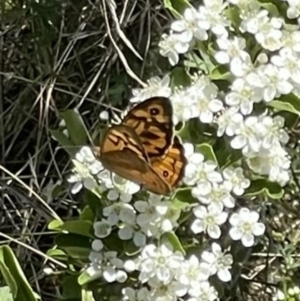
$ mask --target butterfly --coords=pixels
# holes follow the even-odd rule
[[[106,131],[96,155],[102,163],[103,167],[116,174],[131,181],[141,185],[147,190],[157,194],[168,195],[183,177],[186,160],[183,147],[178,137],[174,136],[173,113],[172,105],[169,99],[162,97],[154,97],[148,99],[132,108],[119,125],[113,125]]]

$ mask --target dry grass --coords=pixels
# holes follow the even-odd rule
[[[146,79],[154,75],[163,74],[162,64],[155,60],[155,46],[160,35],[169,20],[167,11],[163,9],[160,1],[123,1],[116,9],[116,14],[121,22],[119,31],[113,12],[104,1],[79,1],[65,2],[50,0],[37,2],[29,0],[25,1],[6,1],[1,8],[0,62],[1,96],[0,110],[1,164],[6,170],[1,169],[1,194],[0,211],[1,231],[4,235],[2,243],[9,243],[14,250],[31,284],[44,300],[52,300],[57,293],[56,278],[45,277],[42,269],[50,264],[38,252],[46,252],[53,244],[52,232],[47,231],[47,222],[52,219],[49,211],[33,192],[44,199],[51,208],[63,219],[75,218],[81,198],[70,195],[65,180],[71,167],[69,157],[50,137],[49,130],[58,127],[60,120],[60,111],[76,107],[82,115],[87,126],[95,136],[99,131],[99,112],[108,106],[125,107],[131,88],[139,84],[133,77]],[[131,50],[125,43],[129,41],[134,45]],[[118,54],[118,48],[125,55],[122,59]],[[31,249],[21,246],[18,242],[23,243]],[[120,38],[121,30],[124,34],[124,39]],[[140,59],[132,50],[140,54]]]

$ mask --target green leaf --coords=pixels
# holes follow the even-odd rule
[[[50,257],[52,257],[57,259],[61,261],[66,261],[67,259],[67,254],[62,250],[56,248],[56,247],[52,249],[49,249],[46,254]]]
[[[185,69],[181,67],[175,67],[171,72],[170,76],[171,80],[171,82],[170,86],[173,88],[183,86],[183,87],[186,86],[190,85],[191,81],[190,76],[187,74]]]
[[[63,298],[67,300],[72,298],[77,299],[75,298],[80,298],[81,294],[81,287],[78,283],[78,276],[76,275],[72,275],[70,276],[68,275],[64,277],[62,286],[63,292],[62,294]]]
[[[166,8],[170,10],[175,16],[176,17],[180,17],[182,13],[183,13],[185,9],[191,6],[187,0],[165,0],[163,1],[165,8]]]
[[[167,232],[162,235],[162,241],[164,242],[168,241],[173,247],[174,251],[179,251],[184,255],[186,254],[184,249],[179,239],[174,232]]]
[[[222,66],[220,65],[213,69],[211,73],[209,74],[209,78],[213,80],[224,80],[229,81],[231,82],[233,78],[232,74],[227,70],[229,69],[224,66]]]
[[[216,162],[214,163],[218,164],[218,161],[216,157],[213,149],[212,146],[206,143],[202,143],[204,144],[196,145],[195,151],[203,154],[206,160],[210,160]]]
[[[81,286],[93,281],[96,279],[100,278],[102,276],[101,273],[96,273],[96,274],[92,276],[87,273],[87,271],[85,271],[79,276],[77,282],[78,280],[79,285],[81,285]]]
[[[80,215],[80,219],[83,220],[85,220],[93,222],[95,219],[95,215],[93,211],[90,207],[90,205],[89,207],[88,205],[84,207]]]
[[[14,301],[14,300],[9,287],[7,286],[3,286],[5,287],[0,287],[0,300],[3,301]]]
[[[72,220],[64,222],[61,228],[62,232],[64,230],[69,232],[70,233],[77,234],[91,238],[94,238],[93,231],[93,224],[91,221],[85,220]]]
[[[274,199],[279,199],[283,197],[284,191],[280,185],[276,183],[263,179],[257,179],[259,180],[255,180],[251,181],[251,185],[245,192],[244,196],[246,197],[250,197],[264,194],[267,197]]]
[[[240,160],[243,156],[242,157],[242,152],[239,150],[232,149],[230,146],[228,139],[221,139],[221,138],[217,140],[215,146],[214,144],[214,149],[216,149],[215,155],[216,155],[219,165],[220,168],[224,169],[224,168],[229,166]]]
[[[203,143],[207,143],[211,145],[214,143],[215,139],[211,133],[211,128],[208,124],[204,124],[200,122],[199,118],[193,118],[186,122],[184,127],[180,133],[180,137],[181,136],[183,140],[187,140],[191,143],[196,144]]]
[[[232,6],[234,7],[228,7],[224,12],[226,16],[231,22],[233,26],[237,29],[239,28],[241,22],[240,15],[240,11],[238,7],[236,6]]]
[[[191,193],[191,188],[189,187],[187,188],[178,189],[174,197],[174,202],[186,203],[188,204],[195,203],[195,201],[192,196]],[[173,199],[172,202],[173,204]]]
[[[56,237],[55,240],[59,248],[65,251],[67,254],[76,259],[84,260],[86,261],[90,253],[91,249],[91,244],[90,239],[84,236],[75,234],[61,234]]]
[[[101,194],[100,197],[92,192],[93,191],[86,190],[85,189],[83,198],[85,202],[86,203],[87,203],[90,208],[95,215],[98,216],[99,212],[104,205],[101,202],[101,196],[102,198]]]
[[[274,100],[266,104],[278,110],[279,111],[286,111],[297,115],[300,116],[300,100],[295,94],[291,93],[287,95],[282,95],[278,100]]]
[[[175,198],[172,200],[171,209],[176,210],[184,211],[190,209],[191,207],[195,207],[193,205],[187,202],[180,201],[175,195]],[[191,195],[190,194],[190,199],[192,199]]]
[[[79,113],[78,113],[73,110],[68,110],[66,111],[61,113],[62,118],[65,120],[67,129],[69,133],[71,140],[75,145],[79,145],[81,146],[87,143],[88,139],[88,132]]]
[[[2,249],[0,249],[0,270],[3,277],[7,285],[8,283],[10,290],[15,298],[17,295],[18,289],[17,284],[13,276],[10,271],[8,266],[5,264],[5,260],[4,255]]]
[[[279,17],[285,15],[286,15],[287,6],[283,1],[271,0],[258,0],[258,3],[259,1],[261,7],[262,7],[268,11],[272,17]]]
[[[32,289],[29,284],[26,277],[23,272],[19,263],[13,252],[9,246],[2,246],[0,249],[0,270],[2,273],[3,277],[10,288],[10,289],[15,301],[37,301],[37,296]]]
[[[129,256],[129,257],[137,255],[140,251],[140,248],[135,245],[133,241],[134,240],[128,240],[130,241],[126,241],[123,243],[123,247],[122,254],[123,252],[127,255],[125,256]],[[121,244],[119,241],[119,245],[121,246]]]
[[[74,156],[78,150],[79,148],[74,145],[73,142],[60,131],[58,130],[50,130],[50,132],[54,140],[58,141],[59,145],[71,156]]]
[[[267,10],[269,12],[272,17],[279,17],[280,15],[278,10],[277,7],[273,4],[269,2],[267,3],[260,3],[260,6]]]
[[[206,62],[194,52],[189,52],[185,54],[185,58],[183,62],[184,66],[190,68],[196,68],[202,70],[206,73],[208,73],[208,69]]]
[[[48,229],[51,230],[59,230],[60,232],[61,228],[62,224],[63,226],[63,221],[54,220],[52,221],[48,224]]]
[[[80,300],[85,301],[95,301],[94,297],[93,296],[93,292],[90,290],[88,290],[82,289],[82,299]]]

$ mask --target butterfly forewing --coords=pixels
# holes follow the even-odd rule
[[[149,158],[162,157],[165,155],[173,141],[173,123],[172,119],[173,113],[172,104],[168,98],[160,97],[153,97],[139,104],[132,108],[124,119],[122,123],[133,128],[139,137],[146,152]]]
[[[141,141],[138,136],[133,129],[125,125],[115,125],[108,129],[105,135],[102,140],[100,151],[100,156],[102,157],[106,154],[113,151],[130,151],[140,158],[140,159],[148,162],[149,160]]]
[[[147,155],[139,138],[133,129],[125,125],[115,125],[108,130],[103,138],[100,150],[100,159],[104,167],[114,173],[135,183],[140,184],[148,190],[154,193],[161,194],[167,194],[171,191],[169,185],[160,178],[160,177],[149,164]]]

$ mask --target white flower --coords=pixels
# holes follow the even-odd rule
[[[218,39],[217,39],[216,43],[217,43],[220,50],[215,53],[215,58],[218,63],[222,64],[226,64],[230,63],[232,59],[242,59],[242,60],[248,56],[248,53],[243,50],[246,46],[245,39],[237,37],[232,38],[234,39],[229,39],[226,37],[222,37]]]
[[[204,282],[197,283],[199,284],[192,289],[194,290],[190,290],[189,293],[192,297],[187,299],[187,301],[212,301],[219,300],[218,295],[218,293],[214,287],[210,285],[211,284],[207,281],[202,281]]]
[[[294,19],[299,17],[300,15],[300,4],[298,0],[287,0],[289,6],[287,10],[287,17],[290,19]]]
[[[92,246],[91,244],[92,250],[93,250],[97,252],[101,251],[102,250],[104,246],[101,240],[97,239],[95,239],[94,241],[93,239]]]
[[[268,64],[258,67],[252,74],[247,76],[247,81],[248,79],[250,85],[253,85],[253,87],[263,88],[263,99],[268,103],[276,97],[280,97],[283,93],[285,95],[290,93],[294,87],[288,82],[289,77],[290,77],[289,73],[285,72],[272,64]]]
[[[169,87],[170,83],[170,79],[169,75],[165,75],[162,79],[156,76],[151,78],[147,80],[147,84],[145,87],[141,88],[137,88],[132,90],[133,98],[129,99],[131,103],[135,103],[140,102],[152,97],[159,96],[166,97],[170,97],[171,93],[171,88]]]
[[[135,225],[136,219],[136,213],[134,209],[131,205],[127,204],[124,204],[121,208],[119,214],[119,220],[124,223],[123,224],[122,228],[119,231],[119,237],[124,240],[132,238],[132,231],[131,227],[133,228],[136,224]],[[128,231],[130,231],[129,237],[128,237],[125,235],[124,234],[122,238],[120,234],[124,229],[128,229]]]
[[[208,36],[206,30],[203,29],[198,26],[199,17],[199,13],[193,8],[188,8],[184,11],[183,18],[184,19],[178,20],[176,21],[171,24],[171,29],[177,33],[179,37],[178,38],[182,41],[187,43],[191,42],[194,37],[199,40],[207,40]]]
[[[120,283],[124,283],[127,279],[127,275],[125,271],[123,270],[124,264],[122,260],[118,258],[117,257],[117,252],[111,251],[109,251],[104,253],[104,260],[103,265],[106,267],[103,267],[103,278],[109,283],[115,282],[116,281]]]
[[[112,226],[118,226],[119,230],[118,231],[118,235],[121,240],[128,240],[133,239],[134,244],[139,247],[144,246],[146,242],[146,238],[144,234],[140,232],[136,222],[136,213],[134,209],[131,205],[122,203],[116,203],[103,209],[103,214],[106,218],[106,221]]]
[[[264,48],[271,51],[275,51],[281,48],[282,47],[282,43],[281,36],[282,38],[282,33],[280,29],[282,26],[283,22],[281,19],[277,18],[269,18],[268,16],[264,16],[258,20],[258,30],[256,34],[255,33],[255,37],[258,43]]]
[[[253,103],[257,103],[261,101],[262,99],[262,89],[260,88],[256,88],[248,84],[247,80],[240,78],[238,78],[232,83],[231,88],[231,92],[230,92],[226,95],[225,100],[226,104],[230,106],[234,106],[238,107],[243,115],[247,115],[253,112]]]
[[[115,282],[116,281],[120,283],[124,283],[127,279],[127,275],[124,271],[120,270],[116,270],[114,267],[110,266],[107,266],[103,272],[103,278],[109,283]]]
[[[259,214],[255,211],[251,211],[247,208],[241,208],[238,213],[233,213],[230,218],[229,221],[232,226],[229,232],[230,237],[234,240],[241,240],[242,244],[246,247],[250,247],[254,245],[254,240],[255,236],[261,236],[265,231],[265,225],[258,222],[259,218]]]
[[[89,163],[91,164],[95,162],[96,160],[94,155],[90,147],[84,146],[76,153],[75,158],[78,162],[85,163]]]
[[[260,174],[265,175],[269,175],[269,180],[272,181],[277,182],[282,186],[286,185],[290,178],[289,176],[289,172],[291,161],[289,156],[287,152],[280,146],[275,146],[267,150],[263,149],[258,153],[253,154],[249,157],[247,161],[250,168],[254,171]]]
[[[177,64],[179,60],[179,56],[178,54],[186,53],[189,47],[189,44],[184,42],[180,41],[180,37],[178,35],[172,34],[171,35],[163,34],[159,43],[160,51],[159,51],[161,55],[168,58],[170,64],[173,66]]]
[[[233,258],[231,254],[227,254],[223,253],[221,247],[217,243],[213,243],[212,246],[212,252],[204,251],[202,254],[201,258],[210,265],[210,271],[211,275],[217,274],[218,277],[221,281],[226,282],[230,281],[232,277],[229,271],[231,268],[233,262]]]
[[[200,262],[198,258],[194,255],[191,255],[189,259],[185,260],[181,265],[181,267],[178,272],[176,278],[181,283],[186,286],[188,290],[192,289],[198,285],[200,281],[205,281],[209,278],[210,274],[210,266],[205,262]]]
[[[231,190],[223,184],[213,183],[212,182],[211,189],[209,192],[202,190],[197,187],[192,189],[192,195],[196,198],[202,203],[216,208],[216,210],[222,211],[224,207],[224,206],[228,208],[233,208],[235,205],[235,201],[231,194]]]
[[[250,73],[254,70],[254,66],[251,60],[249,53],[242,58],[233,58],[230,63],[230,70],[233,75],[237,77],[243,77]]]
[[[183,257],[181,253],[177,251],[174,254],[172,247],[166,244],[162,244],[158,247],[152,244],[144,247],[141,253],[139,261],[138,269],[140,272],[139,279],[142,283],[146,282],[151,278],[157,277],[155,278],[163,284],[167,284],[170,283],[179,267],[180,267],[183,260]]]
[[[97,177],[99,181],[101,186],[104,191],[108,189],[113,189],[114,187],[112,179],[112,173],[109,171],[105,169],[104,170],[99,172],[97,175]],[[118,193],[116,198],[117,199],[118,197]]]
[[[197,112],[194,108],[196,104],[196,100],[192,97],[190,96],[189,91],[188,89],[178,89],[170,98],[172,103],[174,112],[173,116],[173,120],[175,125],[177,124],[181,121],[187,121],[190,119],[197,117]]]
[[[180,216],[180,211],[171,208],[172,203],[169,201],[161,201],[161,196],[151,195],[148,200],[148,202],[142,201],[138,201],[134,203],[134,207],[139,213],[137,217],[137,223],[141,228],[141,229],[148,237],[154,236],[158,236],[159,234],[172,231],[177,225],[177,221]]]
[[[259,128],[258,118],[255,116],[251,116],[247,118],[244,121],[239,124],[239,127],[237,127],[235,133],[236,135],[231,142],[231,147],[235,149],[242,149],[244,155],[245,154],[252,150],[255,152],[259,151],[259,150],[261,146],[261,141],[257,134],[261,132],[261,128]]]
[[[297,30],[293,31],[282,30],[282,44],[283,48],[289,48],[296,52],[300,52],[300,32],[297,28]]]
[[[207,208],[203,206],[198,206],[193,209],[194,214],[197,218],[194,221],[191,226],[191,230],[196,234],[203,232],[207,232],[210,237],[214,239],[218,239],[221,235],[221,231],[220,226],[221,225],[226,221],[228,214],[225,212],[223,212],[221,207],[218,207],[210,205]]]
[[[131,287],[126,287],[122,289],[122,293],[123,297],[122,300],[127,301],[143,301],[148,300],[149,292],[149,290],[145,287],[135,290]]]
[[[88,146],[84,146],[76,153],[74,161],[72,160],[75,167],[73,170],[73,174],[68,178],[68,182],[73,184],[71,191],[74,194],[78,193],[82,188],[83,186],[90,190],[94,189],[96,186],[96,182],[94,179],[93,175],[97,174],[103,167],[101,163],[96,159],[92,151]]]
[[[112,181],[114,185],[114,188],[118,190],[117,191],[119,194],[120,199],[124,202],[130,202],[132,198],[132,195],[136,193],[140,190],[140,186],[139,185],[121,177],[115,174],[112,174]]]
[[[103,258],[103,254],[99,252],[92,251],[89,255],[90,264],[86,271],[90,277],[97,278],[101,276],[103,271],[103,261],[102,263]]]
[[[300,84],[300,54],[293,51],[293,50],[289,48],[285,48],[280,50],[278,55],[275,55],[271,57],[271,61],[275,66],[279,67],[279,72],[284,72],[284,73],[289,75],[289,78],[293,80],[296,84]]]
[[[243,168],[239,167],[235,169],[231,167],[227,167],[229,168],[225,168],[222,174],[224,178],[224,185],[228,190],[232,190],[235,195],[240,196],[244,194],[245,189],[249,187],[250,185],[250,180],[245,178],[243,172]]]
[[[99,118],[102,120],[107,121],[109,120],[109,112],[105,110],[103,111],[99,114]]]
[[[100,253],[92,251],[89,256],[89,260],[91,261],[90,265],[87,270],[88,274],[95,279],[101,276],[109,283],[116,281],[122,283],[127,280],[127,276],[126,272],[122,270],[124,265],[122,260],[117,257],[117,253],[113,251],[106,252],[104,253]]]
[[[93,226],[94,228],[94,232],[96,237],[97,236],[99,238],[104,238],[111,234],[112,229],[110,224],[105,220],[101,220],[103,221],[95,222]]]
[[[284,144],[288,143],[289,137],[287,133],[284,129],[283,130],[285,120],[284,119],[284,118],[280,116],[276,116],[273,118],[270,116],[261,116],[260,119],[261,119],[261,123],[264,127],[264,133],[263,137],[262,146],[267,149],[277,145],[281,143]]]
[[[217,90],[215,86],[215,85],[206,86],[204,89],[200,90],[198,89],[197,84],[195,85],[190,87],[189,90],[190,98],[191,96],[194,100],[194,104],[192,107],[196,115],[199,116],[200,121],[204,123],[211,123],[213,120],[214,115],[212,114],[219,112],[223,107],[223,102],[216,98],[217,96]]]
[[[206,30],[210,29],[216,36],[223,36],[228,34],[225,27],[229,26],[229,20],[228,20],[223,12],[226,7],[227,7],[227,2],[223,3],[223,0],[203,0],[204,6],[200,6],[199,9],[199,15],[200,15],[199,19],[198,26]]]
[[[144,246],[146,243],[146,237],[144,234],[137,230],[136,215],[135,211],[131,205],[124,205],[122,209],[120,211],[119,216],[120,220],[122,223],[119,227],[118,235],[121,240],[128,240],[133,239],[134,244],[139,247]]]
[[[199,190],[204,193],[208,193],[211,191],[212,183],[220,183],[222,180],[221,174],[214,170],[217,168],[217,164],[213,161],[209,161],[203,162],[204,156],[201,154],[194,153],[188,160],[189,160],[185,170],[185,176],[183,180],[187,185],[192,185],[197,184],[197,187],[192,189],[195,189],[195,194]]]
[[[186,287],[179,282],[175,280],[173,280],[169,283],[168,284],[162,283],[155,277],[154,277],[150,279],[148,283],[151,289],[150,290],[148,299],[143,299],[145,300],[166,301],[176,301],[178,297],[182,297],[186,294],[187,290]]]
[[[239,107],[234,106],[236,107],[232,107],[226,108],[222,110],[220,115],[215,118],[215,122],[219,125],[218,126],[217,136],[220,137],[224,135],[224,133],[229,136],[233,136],[238,125],[243,120],[243,116],[239,113],[238,114],[239,108]]]

